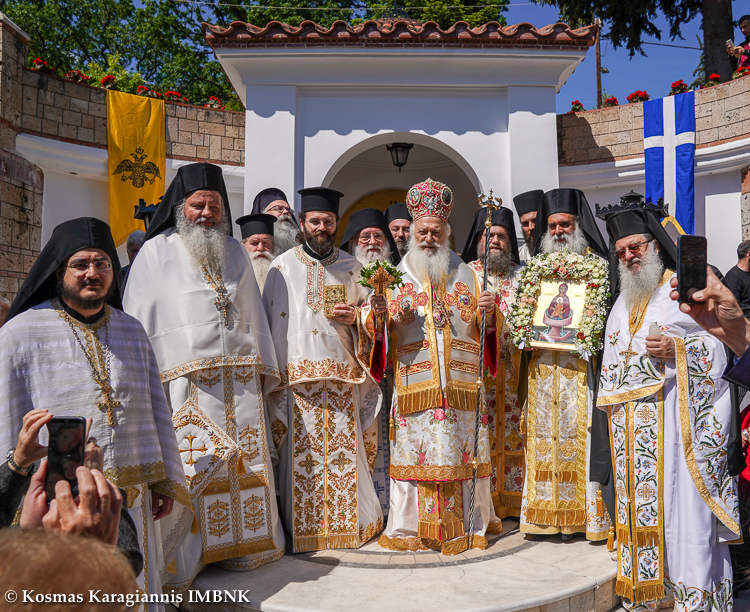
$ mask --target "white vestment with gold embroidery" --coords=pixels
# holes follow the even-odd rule
[[[388,523],[380,542],[381,546],[401,550],[416,550],[428,547],[438,548],[448,555],[465,549],[464,534],[468,532],[479,362],[479,340],[477,300],[480,291],[474,272],[452,252],[450,267],[452,275],[443,287],[434,287],[412,269],[408,253],[397,268],[404,273],[402,287],[388,291],[390,359],[393,365],[395,381],[392,407],[393,431],[390,453],[391,501]],[[476,480],[473,547],[485,547],[487,530],[498,532],[502,525],[494,513],[490,488],[491,467],[487,417],[483,410],[479,426],[478,472]],[[367,330],[373,331],[370,317]]]
[[[175,498],[174,512],[190,514],[190,500],[155,356],[143,328],[136,319],[107,305],[108,317],[90,325],[73,321],[76,332],[84,347],[94,356],[108,353],[112,398],[121,404],[113,409],[114,427],[109,424],[106,412],[96,406],[105,399],[93,377],[91,366],[68,323],[61,317],[48,300],[14,317],[0,331],[0,449],[4,453],[15,446],[24,415],[34,409],[46,409],[57,416],[80,416],[94,419],[89,434],[103,450],[103,474],[110,481],[127,492],[129,512],[136,526],[139,546],[144,559],[144,570],[138,578],[139,587],[148,593],[162,593],[161,585],[166,576],[165,563],[180,543],[180,536],[164,529],[163,520],[154,522],[151,516],[151,490]]]
[[[485,372],[485,391],[487,406],[492,473],[490,477],[492,497],[496,514],[501,518],[520,515],[524,477],[524,446],[521,428],[522,408],[518,401],[518,374],[521,354],[511,340],[507,319],[510,309],[514,302],[518,271],[521,267],[512,263],[502,276],[489,273],[487,289],[495,293],[498,310],[507,316],[501,331],[496,334],[496,377],[490,372]],[[480,288],[484,277],[482,262],[477,260],[467,264],[474,271]]]
[[[627,609],[649,611],[660,598],[673,599],[675,611],[729,612],[732,608],[732,570],[727,542],[737,541],[740,537],[736,480],[728,474],[727,445],[732,418],[729,386],[721,377],[727,363],[723,346],[688,317],[670,297],[669,270],[645,307],[640,303],[631,313],[622,296],[617,299],[608,320],[597,407],[609,412],[615,491],[618,568],[616,589]],[[661,334],[675,339],[676,359],[663,361],[647,355],[646,337],[653,322],[660,326]]]
[[[356,283],[362,266],[355,258],[337,249],[321,261],[308,256],[301,245],[281,255],[272,262],[264,289],[264,302],[282,374],[282,387],[269,398],[272,436],[279,453],[279,488],[286,525],[292,535],[294,552],[336,548],[357,548],[382,530],[382,512],[374,487],[363,436],[380,409],[383,393],[359,360],[360,336],[357,324],[350,326],[326,318],[324,311],[324,286],[345,286],[347,304],[357,307],[367,298],[368,290]]]
[[[282,557],[284,550],[284,538],[276,506],[269,424],[264,404],[264,393],[278,386],[279,374],[261,296],[247,252],[239,242],[227,236],[227,265],[222,277],[230,303],[226,324],[216,305],[217,293],[192,261],[178,234],[172,228],[145,243],[131,269],[124,299],[125,309],[141,321],[153,345],[172,414],[173,424],[195,514],[175,512],[162,521],[162,528],[176,534],[184,534],[184,541],[172,559],[168,559],[169,588],[184,592],[205,565],[217,562],[226,569],[245,571]]]

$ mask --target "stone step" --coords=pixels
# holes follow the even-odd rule
[[[459,555],[447,556],[433,552],[400,553],[382,549],[374,540],[358,550],[333,550],[284,556],[281,560],[249,572],[231,572],[212,566],[197,577],[192,586],[193,591],[244,591],[249,602],[191,602],[187,596],[179,608],[188,612],[259,611],[270,612],[431,612],[608,612],[620,604],[614,590],[616,565],[603,543],[590,543],[579,537],[563,543],[559,536],[525,536],[518,531],[516,521],[505,520],[504,535],[491,539],[486,551],[470,550]]]

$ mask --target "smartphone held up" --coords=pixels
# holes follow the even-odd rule
[[[78,496],[78,486],[76,474],[77,467],[84,465],[86,439],[85,441],[86,421],[83,417],[53,417],[48,424],[49,439],[45,488],[48,502],[55,498],[55,486],[58,481],[65,480],[70,484],[73,495]]]
[[[681,235],[678,239],[678,268],[677,272],[679,300],[680,303],[695,303],[692,299],[693,293],[705,289],[707,282],[707,239],[702,236]]]

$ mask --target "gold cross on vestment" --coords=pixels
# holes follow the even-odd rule
[[[625,370],[628,370],[630,358],[639,354],[633,351],[632,350],[632,340],[626,351],[622,351],[618,354],[625,357]]]
[[[185,436],[188,443],[188,449],[178,449],[182,453],[188,453],[188,458],[186,459],[186,463],[192,466],[197,462],[193,457],[193,453],[197,452],[201,453],[205,455],[208,450],[204,444],[200,447],[193,448],[193,441],[197,438],[191,434]]]
[[[305,460],[298,463],[297,465],[305,469],[308,475],[310,475],[313,469],[320,464],[318,461],[313,459],[312,455],[309,452],[304,459]]]
[[[97,407],[101,410],[106,411],[108,424],[112,427],[115,427],[116,423],[114,411],[115,408],[121,407],[121,403],[111,397],[113,391],[111,387],[103,387],[102,392],[104,396],[104,401],[97,403]]]
[[[336,459],[331,461],[331,464],[339,469],[340,473],[343,473],[348,466],[348,465],[352,463],[352,460],[346,457],[345,452],[341,451]]]
[[[395,278],[390,274],[381,266],[379,266],[375,273],[371,277],[368,281],[368,284],[373,287],[375,295],[383,295],[390,284]]]

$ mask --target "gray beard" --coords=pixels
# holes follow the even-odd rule
[[[394,238],[394,240],[396,243],[397,249],[401,258],[403,258],[405,254],[408,250],[408,241],[404,240],[400,242]]]
[[[433,286],[438,286],[443,282],[448,284],[456,272],[457,268],[451,268],[451,251],[445,244],[441,245],[433,255],[428,255],[426,250],[419,247],[413,232],[409,240],[409,263],[414,269],[418,276],[427,277]]]
[[[659,255],[655,252],[653,242],[648,244],[648,250],[641,256],[642,268],[637,272],[630,271],[623,261],[619,262],[618,270],[620,282],[620,289],[621,295],[625,300],[628,311],[642,300],[649,300],[652,294],[658,287],[664,272],[665,267]]]
[[[581,255],[585,255],[588,245],[585,234],[578,224],[571,234],[566,234],[562,236],[563,240],[558,240],[547,231],[542,238],[541,249],[542,253],[552,253],[564,251],[569,251]]]
[[[377,261],[389,262],[391,254],[390,246],[387,244],[376,252],[368,252],[368,247],[361,247],[358,243],[355,247],[354,257],[364,266]]]
[[[302,240],[301,232],[292,219],[291,215],[281,215],[274,224],[274,245],[280,254],[301,244]]]
[[[512,262],[511,255],[502,251],[498,254],[493,254],[490,252],[487,262],[487,266],[488,272],[499,276],[503,276],[510,266]],[[480,249],[480,245],[477,245],[477,258],[483,266],[484,253],[482,249]]]
[[[229,223],[227,219],[227,215],[223,215],[221,220],[217,226],[210,228],[202,227],[196,223],[189,222],[184,213],[184,204],[175,208],[175,219],[176,229],[183,241],[192,262],[196,268],[207,267],[210,271],[225,273],[227,256],[227,236],[229,232]]]
[[[249,253],[255,275],[256,280],[261,291],[263,290],[270,267],[270,265],[274,258],[273,254],[266,252],[255,252],[253,253]]]

